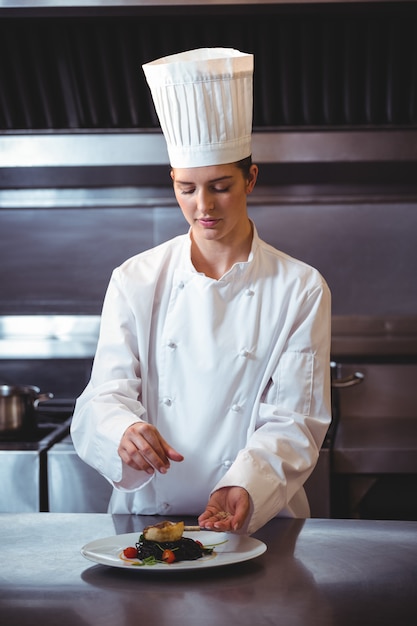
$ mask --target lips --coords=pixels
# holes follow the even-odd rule
[[[220,221],[219,219],[207,218],[203,218],[198,220],[199,224],[203,226],[205,228],[210,228],[216,226]]]

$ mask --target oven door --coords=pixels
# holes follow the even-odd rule
[[[417,519],[417,385],[417,364],[392,362],[369,363],[343,364],[344,375],[350,375],[359,369],[364,381],[346,394],[343,389],[339,389],[338,422],[332,449],[332,486],[333,517],[376,519]]]
[[[1,477],[0,486],[0,513],[15,513],[38,512],[44,509],[42,490],[43,478],[45,463],[45,452],[37,450],[0,450],[0,473]]]
[[[54,445],[47,453],[47,464],[49,511],[63,513],[106,513],[112,490],[111,484],[96,471],[79,458],[74,448],[70,434],[62,440]]]

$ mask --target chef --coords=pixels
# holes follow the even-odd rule
[[[113,272],[103,303],[100,335],[89,384],[77,401],[71,429],[76,452],[114,486],[108,512],[161,515],[165,520],[175,515],[197,516],[201,528],[252,534],[274,516],[309,517],[309,506],[303,485],[313,470],[330,421],[330,294],[323,277],[314,269],[263,242],[247,212],[247,199],[256,184],[258,168],[251,160],[253,56],[233,49],[205,48],[167,56],[143,66],[167,145],[174,193],[188,226],[188,232],[127,260]]]

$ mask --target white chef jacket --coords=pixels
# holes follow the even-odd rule
[[[205,510],[210,493],[221,487],[236,485],[247,489],[251,499],[251,513],[243,532],[253,533],[275,515],[309,517],[309,506],[302,485],[313,470],[330,421],[330,292],[322,276],[314,269],[261,241],[255,227],[252,246],[247,262],[238,262],[218,281],[197,272],[191,262],[191,235],[182,235],[129,259],[113,272],[104,301],[98,345],[89,384],[76,403],[71,430],[75,448],[80,457],[108,479],[114,487],[108,512],[171,515],[198,515]],[[183,462],[172,462],[167,474],[138,472],[123,463],[116,450],[127,426],[141,420],[154,424],[166,441],[185,457]]]

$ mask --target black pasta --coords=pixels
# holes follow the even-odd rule
[[[177,541],[165,542],[157,542],[144,539],[143,535],[141,535],[138,542],[136,543],[137,555],[140,560],[143,560],[150,557],[153,557],[157,560],[161,560],[162,554],[165,550],[171,550],[175,553],[175,561],[196,560],[213,552],[213,548],[205,548],[190,538],[183,537]]]

